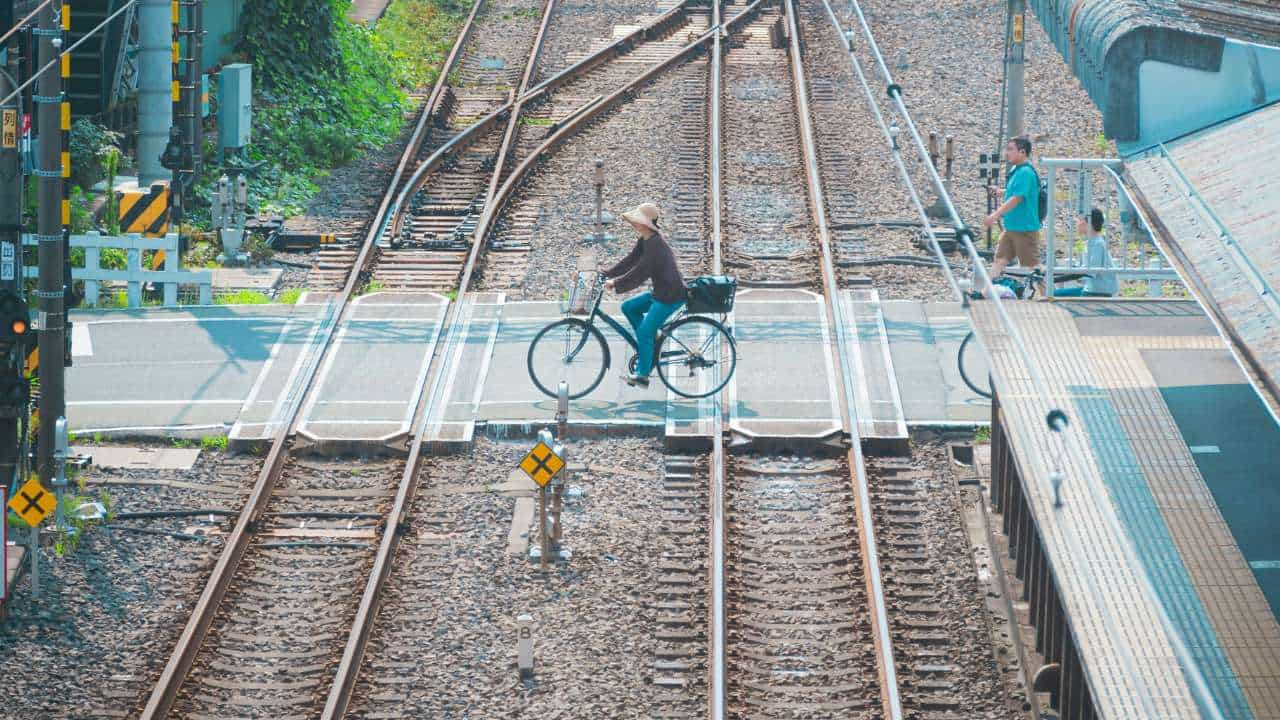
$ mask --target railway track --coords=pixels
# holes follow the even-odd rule
[[[290,455],[289,437],[305,402],[294,403],[273,440],[265,464],[227,540],[225,548],[140,716],[147,719],[178,715],[192,718],[341,716],[343,693],[353,684],[356,665],[333,661],[351,641],[349,629],[362,627],[367,609],[356,589],[384,565],[373,552],[395,535],[408,486],[402,479],[415,475],[419,445],[406,461],[371,468],[313,465]],[[373,271],[381,222],[376,216],[330,306],[311,370],[301,382],[299,397],[306,397],[337,328],[346,321],[351,298]],[[378,212],[379,218],[394,210],[391,203],[445,98],[445,81],[458,62],[481,5],[476,4],[417,123]],[[531,43],[533,57],[546,26],[543,22]]]
[[[856,437],[846,457],[806,458],[784,453],[726,454],[721,443],[716,444],[712,529],[712,693],[709,704],[711,718],[809,717],[813,716],[902,717],[897,698],[896,667],[885,621],[876,544],[865,496],[865,470]],[[823,292],[836,333],[841,332],[830,236],[794,7],[786,0],[758,16],[745,37],[730,37],[715,114],[723,119],[713,143],[723,144],[716,183],[722,190],[723,257],[726,270],[737,270],[750,285],[811,288]]]
[[[464,65],[477,87],[449,88],[445,80],[463,58],[485,55],[467,45],[478,12],[473,12],[427,105],[367,236],[351,260],[332,258],[332,266],[348,268],[319,348],[324,353],[355,291],[371,279],[390,287],[467,293],[483,252],[489,274],[515,283],[530,243],[504,246],[488,239],[500,218],[509,226],[523,222],[512,200],[544,157],[663,73],[711,49],[713,101],[681,135],[691,141],[707,128],[711,162],[696,150],[681,158],[690,217],[702,203],[713,206],[711,249],[691,238],[701,221],[688,220],[681,259],[692,264],[710,260],[716,273],[733,266],[754,284],[821,287],[836,322],[831,242],[793,5],[755,2],[726,24],[730,51],[720,62],[719,6],[708,15],[683,2],[532,88],[539,46],[556,3],[549,1],[541,7],[536,33],[518,81],[504,95],[493,90],[514,77],[482,62]],[[708,702],[714,717],[782,716],[862,709],[875,716],[902,718],[893,643],[913,641],[912,629],[888,621],[865,466],[856,442],[845,458],[800,460],[780,455],[726,457],[717,416],[711,471],[709,546],[714,589],[707,598],[710,621],[693,586],[704,559],[674,550],[663,556],[654,676],[667,717],[697,717]],[[298,403],[274,440],[266,462],[197,606],[142,715],[343,717],[360,687],[366,699],[395,686],[405,659],[394,654],[365,658],[397,547],[413,513],[430,570],[440,570],[449,520],[414,505],[424,438],[419,428],[405,462],[376,465],[355,475],[290,456],[287,437],[298,419]],[[698,461],[669,457],[666,496],[673,536],[703,502],[686,484]],[[922,707],[950,711],[940,660],[909,668],[929,675]],[[782,199],[765,198],[757,167],[782,180]],[[698,80],[684,83],[678,101],[692,110],[697,106]],[[790,244],[788,252],[761,246],[762,233]],[[700,170],[711,188],[709,203],[695,191]],[[397,620],[385,627],[419,638]],[[454,318],[454,302],[444,320],[445,333]],[[805,581],[817,568],[822,582]]]
[[[724,454],[719,446],[712,464],[725,470],[712,480],[720,513],[713,514],[713,605],[711,717],[757,718],[809,716],[971,718],[1007,713],[993,661],[971,558],[960,528],[958,494],[945,463],[912,459],[867,463],[855,433],[848,453],[841,457],[799,457],[785,453]],[[723,170],[726,266],[736,265],[742,239],[763,228],[760,237],[790,240],[790,246],[750,258],[748,282],[813,287],[825,296],[834,337],[848,332],[834,295],[842,286],[835,259],[866,254],[848,231],[866,211],[858,206],[859,197],[875,196],[851,174],[856,163],[832,131],[842,120],[830,77],[809,82],[798,14],[791,0],[783,0],[770,30],[772,44],[735,63],[733,48],[726,57],[724,83]],[[735,203],[735,195],[758,181],[758,171],[734,156],[740,146],[757,151],[732,117],[751,113],[740,105],[750,97],[775,120],[767,130],[771,174],[808,191],[771,199],[788,211],[768,215],[766,202]],[[818,32],[838,33],[810,3],[806,47],[813,47]],[[844,427],[857,427],[849,416],[852,370],[844,369]],[[732,213],[748,217],[754,209],[760,213],[744,234],[733,226]],[[813,69],[830,73],[829,62],[819,61]]]

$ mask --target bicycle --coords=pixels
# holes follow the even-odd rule
[[[1027,300],[1034,298],[1037,290],[1042,290],[1044,285],[1044,271],[1038,268],[1024,274],[1015,269],[1006,270],[1007,276],[996,281],[996,284],[1002,284],[1010,289],[1014,294],[1015,298]],[[971,329],[961,343],[957,358],[957,365],[963,382],[975,393],[987,399],[991,399],[993,395],[989,375],[986,389],[979,387],[966,369],[966,351],[975,339],[975,332]],[[1076,280],[1087,276],[1083,273],[1061,272],[1055,274],[1054,283]],[[982,293],[976,290],[969,293],[972,299],[983,299]]]
[[[586,317],[566,317],[544,327],[533,339],[527,355],[528,372],[536,387],[549,397],[556,397],[560,381],[568,383],[570,400],[580,398],[596,389],[611,365],[611,354],[603,333],[594,324],[599,317],[631,346],[633,352],[628,368],[634,373],[638,350],[637,341],[628,328],[601,310],[604,276],[596,272],[593,280],[586,280],[580,273],[566,314],[573,314],[575,307]],[[677,395],[688,398],[703,398],[719,392],[728,382],[736,368],[737,356],[736,344],[729,329],[721,322],[702,314],[687,301],[676,316],[660,328],[655,343],[655,366],[662,383]],[[726,309],[709,311],[724,316],[733,303],[731,294]],[[579,293],[590,292],[580,303]]]

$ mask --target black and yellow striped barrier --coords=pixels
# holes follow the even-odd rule
[[[156,182],[148,191],[130,190],[118,192],[120,228],[123,233],[137,233],[147,236],[162,236],[168,232],[170,216],[170,191],[167,185]]]

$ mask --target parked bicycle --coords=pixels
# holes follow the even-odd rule
[[[737,284],[732,278],[704,276],[688,282],[688,299],[677,315],[660,328],[655,345],[655,366],[662,383],[676,394],[688,398],[706,397],[721,391],[736,370],[737,350],[731,331],[721,322],[732,307]],[[600,319],[628,343],[632,351],[628,367],[634,372],[638,343],[628,328],[601,310],[604,276],[598,273],[584,272],[579,274],[571,294],[566,317],[543,328],[532,341],[527,356],[528,371],[536,387],[549,397],[556,397],[559,383],[566,382],[571,400],[584,397],[597,387],[610,367],[612,359],[608,343],[595,322]],[[706,315],[720,315],[719,321]]]
[[[1029,272],[1021,273],[1015,268],[1011,268],[995,283],[1008,289],[1012,296],[1010,299],[1032,299],[1038,291],[1043,291],[1045,275],[1042,269],[1036,269]],[[957,358],[957,364],[962,380],[973,392],[987,399],[992,398],[993,394],[989,375],[985,386],[980,385],[973,377],[967,366],[966,353],[975,340],[975,334],[971,329],[961,343]],[[1086,275],[1076,272],[1058,272],[1054,276],[1055,288],[1057,283],[1078,280]],[[971,298],[979,299],[983,297],[979,291],[970,291]]]

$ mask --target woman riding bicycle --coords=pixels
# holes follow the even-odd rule
[[[652,291],[642,293],[624,302],[621,309],[635,331],[638,348],[638,355],[634,374],[624,372],[623,379],[628,385],[647,387],[653,366],[654,346],[658,329],[686,302],[686,287],[673,251],[658,230],[659,207],[651,203],[644,203],[621,215],[636,231],[639,237],[635,246],[628,255],[615,265],[603,271],[606,287],[622,293],[638,288],[647,280],[652,281]]]

